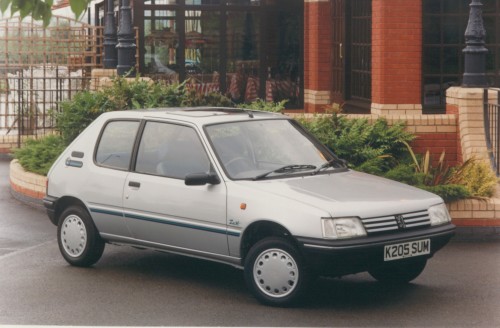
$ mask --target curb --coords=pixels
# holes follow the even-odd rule
[[[10,167],[10,190],[13,197],[20,202],[37,209],[44,211],[43,199],[45,192],[45,184],[46,178],[26,171],[17,162],[17,160],[12,160]],[[500,227],[490,223],[496,223],[498,219],[483,219],[481,218],[465,220],[460,217],[456,217],[451,221],[457,225],[456,232],[454,240],[461,241],[500,241]],[[487,202],[467,199],[457,203],[447,204],[451,215],[462,213],[466,210],[471,212],[495,214],[496,206],[500,206],[500,199],[492,199]],[[475,209],[473,208],[480,205],[480,208]],[[475,220],[477,224],[473,224]]]
[[[20,192],[16,191],[10,185],[10,194],[11,194],[13,198],[22,203],[29,206],[42,211],[45,211],[45,208],[43,204],[43,200],[37,198],[31,197]]]
[[[476,242],[483,241],[500,241],[500,227],[470,227],[456,226],[456,233],[453,239],[456,241],[472,241]]]

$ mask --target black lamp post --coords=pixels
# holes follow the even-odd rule
[[[485,73],[486,69],[486,55],[488,51],[485,47],[485,38],[486,32],[484,28],[482,14],[482,3],[478,0],[472,0],[470,7],[470,11],[468,25],[465,33],[466,47],[463,51],[464,55],[465,68],[463,78],[462,87],[487,87],[488,83],[487,78]]]
[[[104,40],[103,44],[104,48],[104,61],[103,59],[104,68],[108,69],[112,69],[117,67],[117,51],[116,47],[117,43],[117,33],[115,24],[114,9],[114,0],[107,0],[107,11],[104,24]]]
[[[135,56],[136,48],[133,28],[132,25],[132,16],[130,4],[130,0],[122,0],[122,4],[120,8],[120,19],[118,33],[118,43],[116,47],[118,51],[118,57],[117,74],[120,76],[128,75],[129,76],[135,76],[134,68],[135,66]]]

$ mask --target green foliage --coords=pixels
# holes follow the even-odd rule
[[[442,185],[428,186],[422,185],[418,185],[417,187],[439,195],[446,202],[450,202],[470,197],[471,195],[467,188],[465,186],[456,184],[444,184]]]
[[[414,186],[436,194],[443,198],[444,202],[448,202],[470,197],[471,195],[467,187],[460,184],[452,184],[442,181],[438,184],[425,184],[429,182],[429,174],[416,170],[414,164],[401,163],[386,173],[384,177]]]
[[[424,175],[420,173],[417,173],[412,165],[402,163],[398,165],[384,174],[384,177],[411,185],[424,185],[423,180],[424,182]]]
[[[35,20],[42,20],[45,26],[49,25],[52,14],[52,10],[53,0],[0,0],[0,9],[3,14],[10,7],[11,16],[18,12],[22,18],[30,16]],[[70,0],[70,6],[76,18],[79,18],[86,10],[91,0]]]
[[[489,197],[493,196],[496,187],[498,183],[498,179],[496,176],[489,163],[475,158],[471,158],[459,166],[453,169],[447,183],[453,183],[465,186],[472,197]]]
[[[381,176],[417,187],[437,194],[448,202],[469,197],[491,197],[497,182],[496,177],[487,163],[471,160],[455,168],[451,168],[446,164],[444,151],[436,162],[433,161],[429,151],[422,155],[415,154],[409,143],[415,137],[410,133],[406,132],[404,124],[399,123],[389,127],[385,119],[379,119],[372,123],[365,119],[350,119],[339,113],[341,109],[337,106],[331,106],[332,115],[316,116],[312,119],[300,118],[299,122],[340,157],[348,161],[350,168]]]
[[[390,126],[385,119],[381,118],[372,123],[363,118],[350,119],[335,112],[331,115],[317,116],[312,119],[300,118],[299,122],[319,139],[324,144],[334,151],[339,157],[347,160],[351,168],[369,173],[382,175],[397,164],[398,160],[407,156],[406,150],[404,142],[408,142],[414,139],[413,135],[405,130],[405,124],[401,122]]]
[[[61,103],[61,112],[56,114],[57,123],[57,127],[67,145],[73,140],[94,120],[104,112],[120,110],[151,108],[197,106],[230,106],[231,103],[229,99],[217,93],[211,93],[207,95],[199,95],[192,91],[186,89],[184,84],[173,84],[169,85],[159,82],[154,82],[143,80],[139,78],[130,81],[120,77],[113,79],[111,85],[95,92],[85,91],[76,94],[71,100]]]
[[[196,93],[194,90],[187,90],[182,100],[181,105],[183,107],[211,106],[222,107],[232,107],[233,105],[232,101],[228,98],[221,94],[217,92],[212,92],[205,95]]]
[[[277,102],[267,102],[263,100],[259,99],[257,99],[257,100],[253,102],[248,104],[244,103],[238,105],[239,109],[240,108],[263,111],[272,112],[282,112],[288,100],[284,100]]]
[[[410,145],[406,142],[404,142],[413,161],[413,165],[416,173],[421,175],[422,179],[421,183],[428,186],[440,185],[441,184],[446,183],[450,176],[451,171],[449,166],[445,162],[445,151],[442,152],[436,166],[432,166],[432,159],[428,150],[426,151],[425,155],[421,156],[419,160]]]
[[[14,156],[25,170],[46,176],[53,163],[62,152],[66,146],[61,136],[51,135],[40,139],[31,139],[27,140],[23,147],[15,150],[14,152]]]

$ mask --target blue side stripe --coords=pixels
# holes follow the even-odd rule
[[[241,233],[232,231],[227,231],[223,229],[212,228],[201,226],[194,225],[167,220],[164,220],[151,217],[136,215],[125,213],[124,216],[128,218],[164,224],[186,228],[216,233],[239,237]],[[92,208],[91,207],[90,211],[96,213],[118,216],[122,216],[122,212]]]

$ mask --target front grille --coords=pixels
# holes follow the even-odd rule
[[[407,230],[429,226],[430,226],[430,219],[427,210],[422,211],[414,212],[381,217],[370,218],[366,218],[362,219],[363,224],[368,234],[381,233],[400,230]]]

